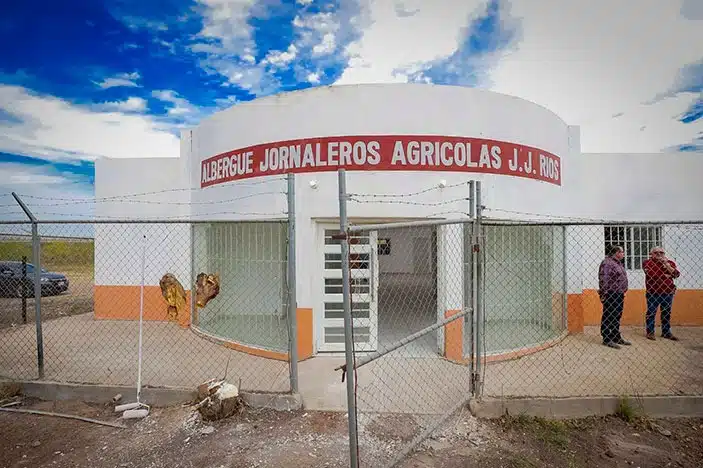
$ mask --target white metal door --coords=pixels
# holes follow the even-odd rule
[[[377,346],[378,278],[377,231],[367,233],[355,233],[349,240],[350,256],[351,305],[354,335],[355,351],[375,351]],[[342,274],[341,241],[331,237],[339,232],[339,226],[327,225],[321,227],[324,234],[323,249],[322,302],[322,326],[319,350],[323,352],[333,352],[344,351],[343,289]]]

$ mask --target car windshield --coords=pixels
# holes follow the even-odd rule
[[[32,273],[34,269],[34,266],[30,264],[28,264],[26,265],[27,271],[28,273]],[[47,269],[46,271],[43,267],[41,270],[42,273],[47,273]]]

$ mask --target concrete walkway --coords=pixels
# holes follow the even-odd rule
[[[554,347],[516,360],[489,364],[485,368],[484,395],[489,396],[540,396],[551,397],[613,395],[660,395],[703,394],[703,329],[678,327],[675,331],[682,341],[676,342],[660,339],[654,342],[645,339],[640,330],[624,330],[624,334],[634,345],[615,351],[600,344],[597,330],[589,328],[583,335],[570,336]],[[226,375],[231,382],[240,382],[244,390],[271,392],[289,391],[288,363],[256,357],[223,348],[171,323],[147,322],[144,327],[143,381],[145,385],[193,388],[202,381]],[[132,321],[97,321],[89,314],[47,321],[43,324],[45,353],[46,379],[63,382],[115,385],[134,385],[136,381],[138,326]],[[419,414],[442,414],[468,395],[470,380],[468,367],[450,363],[438,357],[407,357],[400,349],[358,369],[357,402],[362,412],[399,412]],[[343,358],[321,356],[299,363],[300,390],[305,406],[310,409],[345,411],[346,406],[346,383],[341,381],[341,372],[333,370],[344,362]],[[0,376],[22,379],[37,378],[35,330],[32,324],[0,331]]]
[[[143,329],[143,364],[142,379],[143,385],[162,387],[180,387],[193,388],[206,379],[226,377],[235,384],[241,380],[241,389],[273,392],[285,392],[289,390],[288,363],[256,357],[222,347],[198,336],[188,329],[182,329],[177,324],[161,322],[145,322]],[[91,313],[43,322],[45,379],[62,382],[116,385],[135,385],[137,380],[138,323],[134,321],[116,321],[94,320]],[[36,336],[34,325],[30,324],[0,331],[0,375],[14,378],[37,379]]]

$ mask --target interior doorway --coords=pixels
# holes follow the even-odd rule
[[[408,228],[396,228],[378,231],[378,261],[379,269],[378,292],[378,331],[379,349],[385,349],[390,345],[424,328],[437,322],[437,231],[434,225]],[[431,332],[393,352],[410,357],[426,357],[439,354],[437,332]]]

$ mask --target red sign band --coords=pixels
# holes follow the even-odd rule
[[[290,173],[329,172],[343,168],[352,171],[418,171],[483,173],[516,176],[561,185],[561,162],[558,156],[536,148],[507,142],[475,138],[412,135],[404,136],[355,136],[312,138],[267,143],[230,151],[209,158],[201,162],[201,188],[237,180]]]

